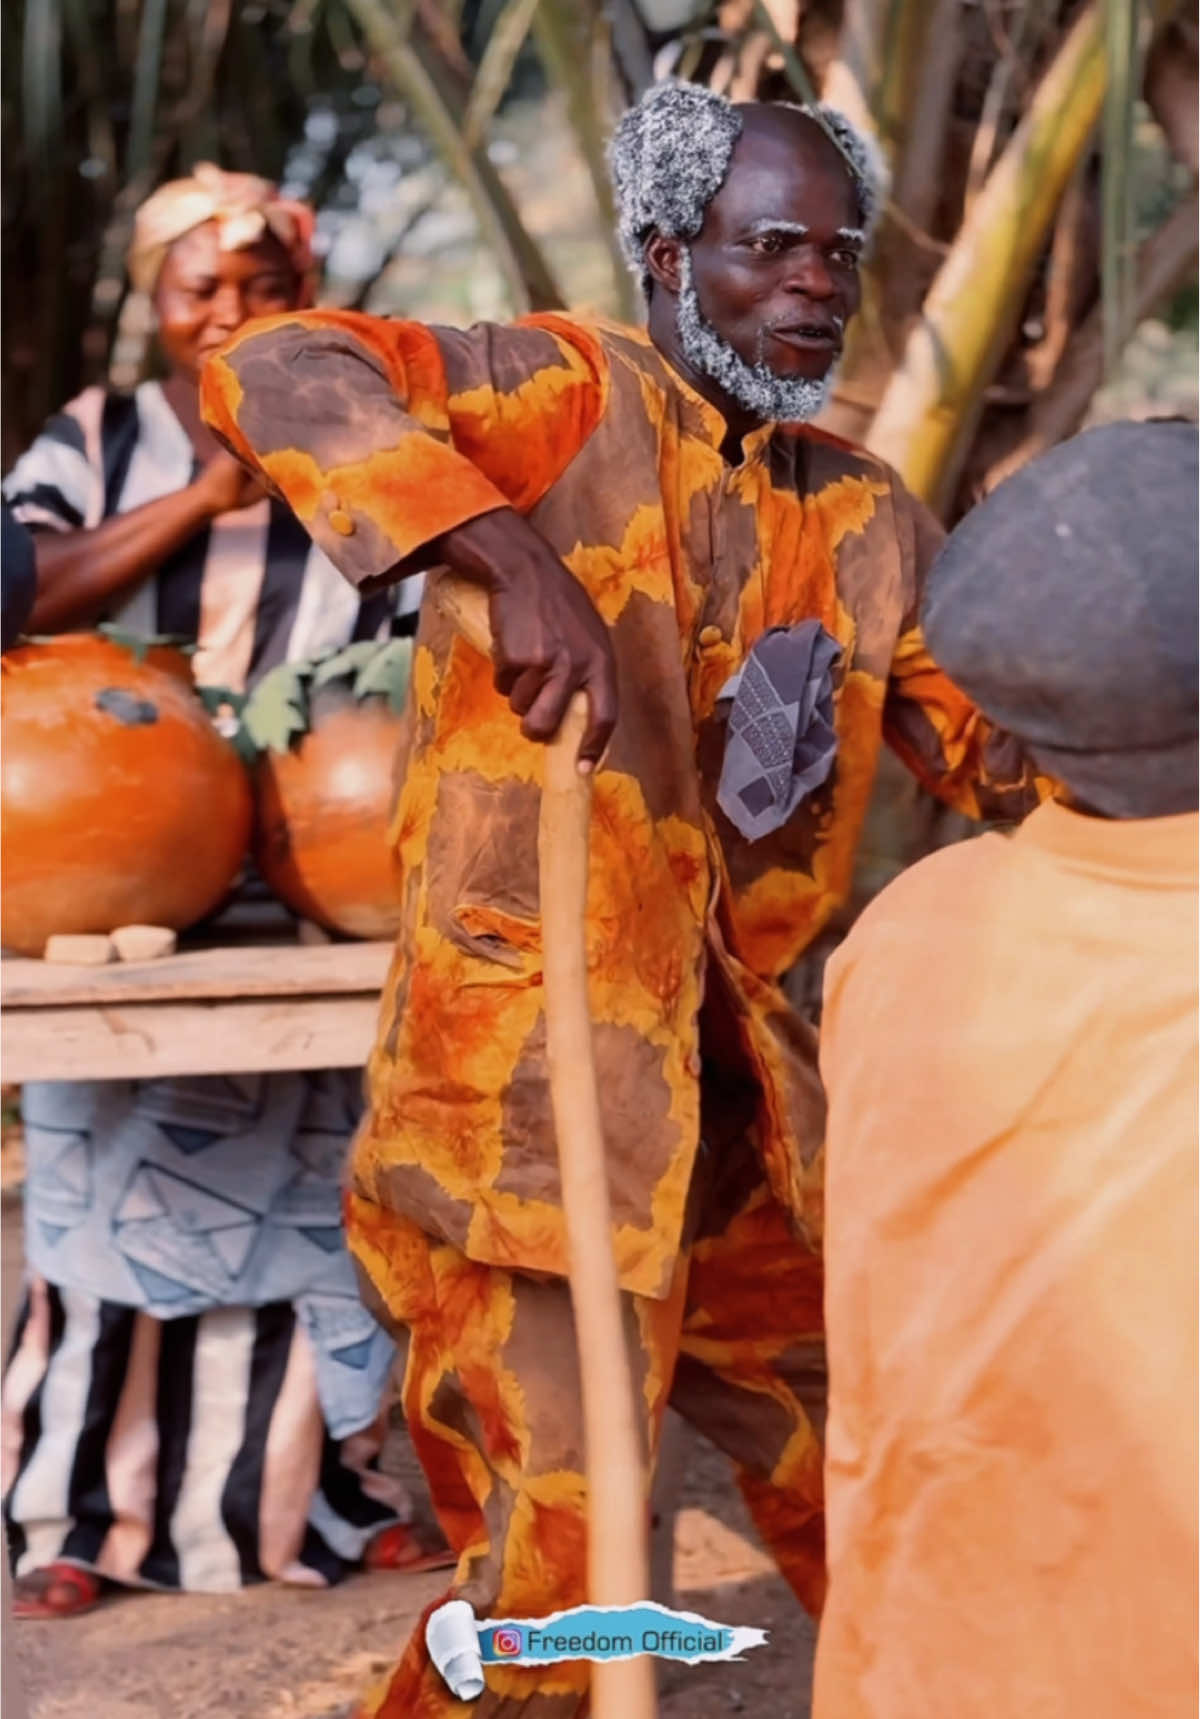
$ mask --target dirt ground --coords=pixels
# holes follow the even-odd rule
[[[64,1623],[15,1623],[5,1631],[4,1652],[13,1653],[29,1704],[29,1719],[349,1719],[356,1698],[396,1658],[416,1616],[438,1592],[445,1576],[389,1574],[354,1577],[335,1589],[315,1592],[264,1586],[231,1596],[125,1595],[109,1601],[93,1613]],[[738,1663],[694,1667],[662,1665],[660,1719],[725,1719],[732,1714],[808,1719],[813,1628],[761,1549],[722,1457],[689,1433],[684,1436],[674,1566],[677,1604],[724,1623],[766,1628],[769,1642]],[[20,1206],[10,1145],[3,1210],[3,1323],[7,1334],[20,1284]],[[406,1470],[412,1458],[402,1443],[394,1455]]]

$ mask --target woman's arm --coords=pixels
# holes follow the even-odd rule
[[[53,632],[94,624],[118,594],[154,573],[168,556],[220,514],[251,505],[265,493],[255,480],[229,455],[220,451],[186,488],[109,519],[90,529],[38,532],[35,537],[38,594],[27,630]]]

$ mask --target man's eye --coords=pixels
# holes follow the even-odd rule
[[[841,266],[850,269],[857,269],[860,261],[860,254],[856,249],[842,248],[833,253],[834,260]]]
[[[777,254],[783,247],[783,240],[780,234],[768,233],[769,234],[758,235],[752,242],[751,248],[758,254],[769,255]]]

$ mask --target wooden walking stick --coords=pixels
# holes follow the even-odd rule
[[[577,693],[557,736],[546,749],[538,843],[546,1027],[552,1108],[557,1142],[584,1417],[588,1511],[588,1598],[593,1605],[630,1606],[649,1599],[648,1501],[640,1432],[615,1263],[604,1142],[594,1060],[587,989],[586,912],[592,777],[579,774],[576,758],[588,715],[586,696]],[[593,1719],[654,1719],[657,1709],[653,1658],[643,1655],[628,1661],[596,1662],[592,1667]],[[491,655],[487,600],[482,590],[440,574],[435,587],[436,603],[473,647]]]

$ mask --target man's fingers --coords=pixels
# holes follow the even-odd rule
[[[540,691],[546,680],[548,670],[543,666],[527,667],[508,676],[509,683],[507,688],[501,684],[501,677],[497,674],[497,687],[502,693],[507,692],[510,707],[517,715],[524,717],[534,704]]]
[[[592,771],[598,764],[610,740],[616,724],[618,710],[614,664],[610,658],[584,682],[588,699],[589,721],[579,748],[578,761],[580,770],[585,773]]]
[[[522,731],[526,738],[542,743],[550,741],[557,732],[565,716],[570,698],[578,681],[568,661],[558,661],[545,677],[536,697],[524,715]]]

